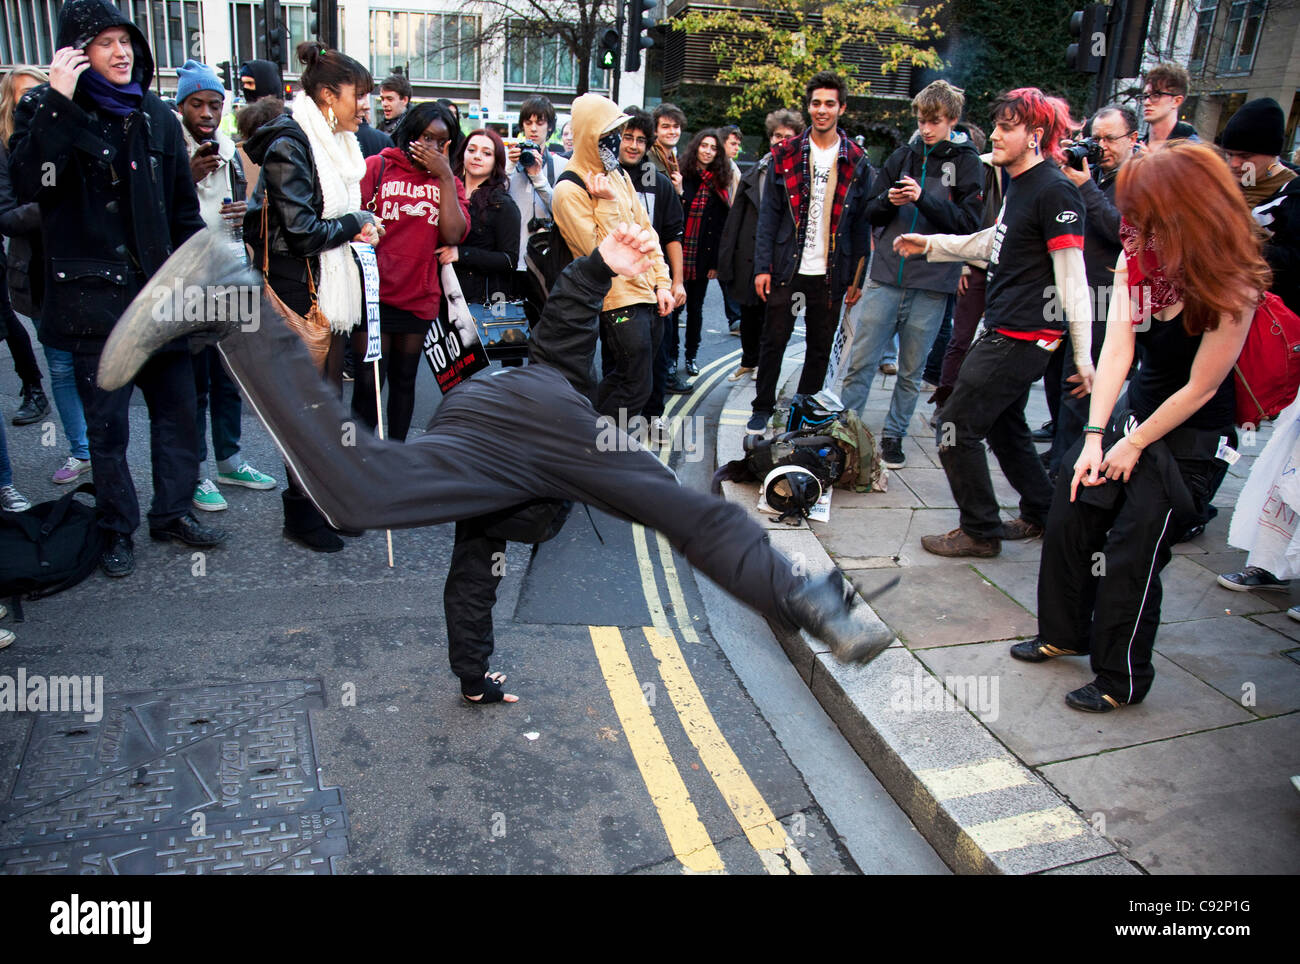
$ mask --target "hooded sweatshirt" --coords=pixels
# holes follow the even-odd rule
[[[262,97],[269,96],[284,99],[284,88],[279,66],[268,60],[255,59],[244,63],[240,68],[241,90],[246,103],[252,103]],[[254,87],[250,90],[243,88],[241,79],[246,76],[254,79]]]
[[[954,294],[962,271],[959,264],[928,263],[923,259],[901,259],[892,247],[894,238],[905,233],[971,234],[979,230],[984,212],[984,169],[974,145],[966,134],[955,130],[950,139],[929,146],[917,135],[887,159],[876,179],[866,213],[874,227],[885,229],[876,237],[869,277],[877,283]],[[919,202],[895,206],[888,200],[888,191],[902,175],[911,176],[921,187]]]
[[[445,244],[459,244],[464,238],[441,238],[439,225],[441,202],[438,179],[413,163],[406,152],[396,147],[390,147],[366,161],[366,173],[361,182],[362,205],[383,220],[386,234],[376,249],[380,276],[380,300],[382,304],[410,312],[423,319],[437,317],[441,296],[440,265],[434,251]],[[458,203],[469,226],[469,212],[462,182],[458,177],[455,181]]]
[[[585,94],[574,100],[572,118],[574,153],[566,168],[588,184],[599,173],[606,173],[615,195],[614,200],[592,197],[584,188],[567,180],[558,181],[554,191],[553,212],[556,224],[575,258],[591,254],[605,237],[622,221],[655,231],[630,179],[618,163],[618,144],[614,146],[608,161],[602,159],[599,141],[602,136],[620,127],[627,119],[612,101],[597,94]],[[608,311],[636,304],[656,304],[656,288],[671,289],[671,275],[660,251],[655,249],[649,270],[633,278],[616,276],[602,307]]]

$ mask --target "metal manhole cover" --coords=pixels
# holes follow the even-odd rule
[[[347,818],[340,789],[321,786],[308,709],[325,707],[320,681],[287,680],[104,695],[103,718],[92,724],[76,713],[43,713],[35,720],[11,795],[0,807],[0,873],[125,873],[129,874],[214,873],[331,873],[333,858],[347,853]]]

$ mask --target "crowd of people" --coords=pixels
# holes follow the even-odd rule
[[[401,73],[379,82],[380,122],[368,124],[373,77],[360,62],[310,41],[300,47],[300,89],[288,102],[276,65],[256,60],[239,71],[243,106],[233,124],[222,116],[226,93],[212,68],[191,60],[180,69],[174,111],[150,90],[154,65],[144,35],[107,0],[70,0],[61,13],[58,49],[48,71],[17,67],[0,84],[0,225],[10,249],[0,308],[23,392],[13,425],[37,423],[49,408],[40,368],[13,305],[35,324],[68,454],[52,475],[60,485],[93,476],[106,542],[100,565],[109,577],[131,574],[139,509],[126,460],[128,404],[135,386],[148,402],[154,482],[149,535],[195,547],[218,546],[229,534],[194,513],[225,510],[224,485],[273,491],[280,483],[240,455],[241,397],[217,347],[190,352],[183,336],[161,347],[125,387],[107,390],[95,380],[101,351],[118,318],[168,256],[204,227],[234,241],[311,352],[322,381],[368,428],[401,443],[409,436],[424,335],[446,312],[446,270],[472,305],[521,301],[530,286],[529,239],[549,230],[563,240],[588,285],[561,298],[570,308],[592,300],[591,277],[602,281],[591,324],[599,341],[599,373],[570,371],[566,380],[619,425],[644,415],[657,438],[668,394],[693,391],[712,280],[742,355],[728,379],[756,381],[748,433],[768,433],[777,408],[780,368],[799,318],[807,346],[796,390],[812,396],[842,378],[841,403],[878,431],[883,464],[903,469],[906,440],[927,389],[941,464],[961,513],[957,529],[923,538],[924,549],[943,556],[997,556],[1003,540],[1043,539],[1038,638],[1015,645],[1011,655],[1028,662],[1089,652],[1096,678],[1066,701],[1093,712],[1142,701],[1151,683],[1151,649],[1159,616],[1159,576],[1174,543],[1205,530],[1235,436],[1231,371],[1262,292],[1271,290],[1299,311],[1300,191],[1283,152],[1285,116],[1271,99],[1247,102],[1210,147],[1178,115],[1191,83],[1183,67],[1160,63],[1143,78],[1140,112],[1116,102],[1077,122],[1065,101],[1028,86],[1001,94],[983,126],[966,117],[963,91],[937,79],[913,98],[916,131],[877,164],[842,125],[850,91],[834,72],[809,77],[803,101],[768,113],[760,158],[741,171],[742,131],[734,126],[694,130],[678,106],[622,107],[595,93],[575,98],[565,125],[546,96],[525,99],[511,138],[485,126],[466,132],[454,102],[418,101]],[[493,549],[520,530],[461,516],[447,598],[454,667],[468,700],[506,698],[487,668],[496,580],[484,571]],[[288,462],[282,491],[285,536],[314,551],[342,551],[348,527],[303,489],[302,467]],[[367,352],[366,307],[352,241],[376,246],[386,418],[382,418]],[[987,449],[1021,497],[1017,519],[1003,520],[991,485]],[[15,513],[31,506],[16,486],[0,429],[0,505]],[[865,409],[879,373],[895,375],[884,425],[872,425]],[[1033,432],[1024,408],[1042,379],[1053,420]],[[1287,585],[1262,568],[1222,577],[1229,589]],[[549,512],[528,541],[552,535],[568,509]],[[1099,551],[1109,560],[1104,577],[1091,564]],[[216,472],[206,470],[209,424]]]

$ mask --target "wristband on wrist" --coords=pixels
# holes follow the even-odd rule
[[[1092,425],[1085,425],[1082,430],[1084,434],[1089,434],[1104,435],[1105,430],[1103,427]]]

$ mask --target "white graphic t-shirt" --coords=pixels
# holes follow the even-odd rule
[[[802,275],[825,275],[827,268],[826,262],[827,248],[823,219],[829,210],[830,200],[826,197],[831,168],[838,158],[840,144],[838,139],[827,149],[819,149],[814,142],[810,147],[810,158],[813,171],[808,208],[807,227],[799,271]]]

